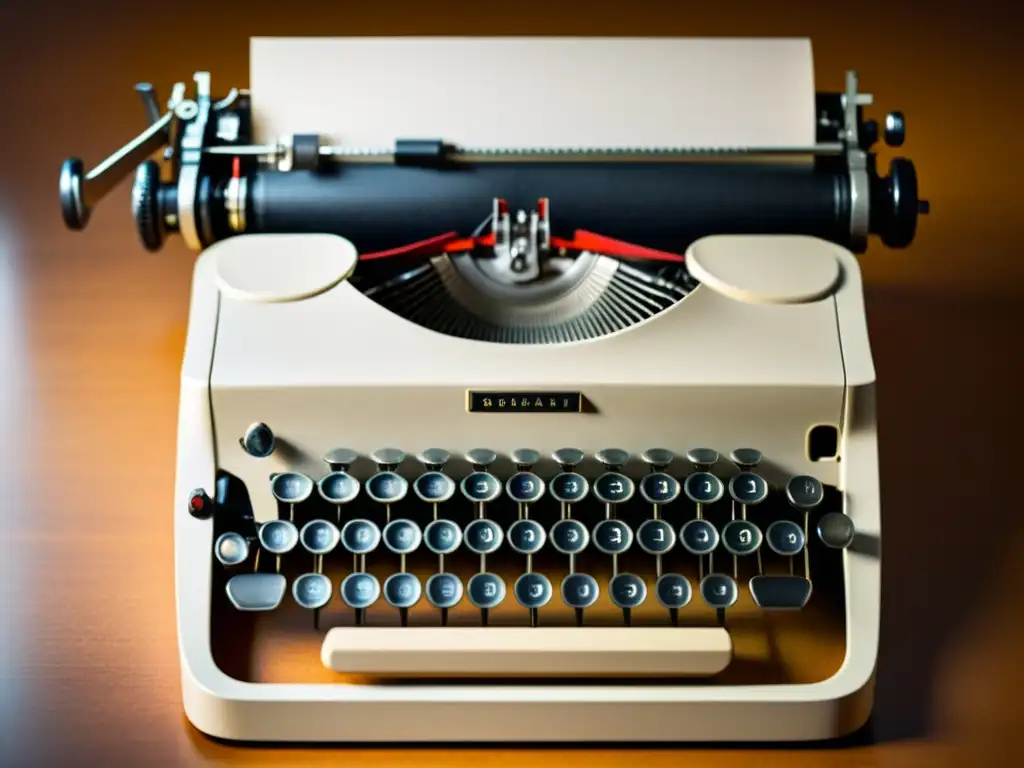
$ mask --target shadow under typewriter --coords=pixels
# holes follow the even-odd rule
[[[841,549],[826,547],[815,533],[830,510],[841,508],[839,494],[827,486],[816,509],[805,513],[774,493],[756,505],[741,505],[726,492],[714,503],[698,505],[699,518],[711,524],[714,548],[710,555],[696,555],[679,534],[696,512],[684,493],[656,513],[670,542],[658,546],[659,532],[637,535],[652,516],[649,501],[640,492],[611,509],[592,497],[567,509],[547,494],[532,505],[517,504],[502,494],[486,504],[486,520],[498,537],[497,550],[483,545],[471,522],[479,518],[478,506],[457,492],[445,497],[438,518],[456,523],[455,550],[438,555],[438,539],[423,535],[434,518],[431,505],[412,492],[393,505],[363,499],[357,514],[343,504],[332,505],[307,482],[302,503],[280,505],[280,520],[264,524],[252,541],[252,553],[235,566],[217,569],[211,618],[212,648],[217,666],[236,680],[265,683],[366,683],[414,686],[426,683],[553,685],[663,684],[723,686],[815,683],[834,676],[847,654]],[[236,610],[225,586],[231,577],[255,572],[284,578],[280,602],[270,610]],[[759,593],[760,602],[808,599],[802,608],[764,610],[752,596],[749,582],[759,576],[795,576],[787,586],[799,588],[809,567],[811,595]],[[711,607],[700,586],[711,573],[732,575],[739,590],[728,609]],[[247,491],[235,478],[222,478],[222,488],[232,488],[234,516],[223,515],[219,537],[244,527]],[[355,610],[342,594],[347,576],[364,573],[373,576],[372,605]],[[340,673],[329,667],[332,635],[334,657],[365,657],[370,668],[395,665],[387,674]],[[514,588],[525,573],[544,574],[547,584],[534,590],[542,607],[529,609],[531,590]],[[327,593],[310,603],[295,584],[323,573]],[[403,593],[415,603],[402,609],[401,589],[388,588],[388,578],[403,572],[416,577],[415,587]],[[457,588],[428,594],[430,577],[441,572],[458,577]],[[749,520],[753,539],[741,529],[730,547],[720,535],[732,520]],[[499,579],[498,588],[473,593],[472,578],[484,570]],[[529,548],[513,529],[524,518],[539,535]],[[365,553],[352,554],[361,531],[350,520],[365,520],[373,534],[363,537]],[[801,549],[785,556],[775,544],[786,534]],[[584,600],[571,590],[590,584],[597,588]],[[577,529],[585,540],[577,552],[568,542]],[[567,581],[572,572],[593,578]],[[612,578],[619,573],[618,592],[613,595]],[[788,582],[762,582],[754,590]]]

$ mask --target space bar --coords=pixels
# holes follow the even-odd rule
[[[451,677],[474,676],[503,677],[543,677],[706,676],[717,674],[728,666],[732,657],[732,641],[727,629],[714,627],[687,628],[665,627],[562,628],[492,627],[340,627],[329,630],[323,642],[321,655],[324,666],[336,672],[385,677]]]

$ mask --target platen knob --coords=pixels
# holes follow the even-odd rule
[[[871,224],[871,231],[879,236],[885,245],[892,248],[905,248],[915,239],[918,216],[929,213],[930,208],[928,202],[918,198],[918,184],[915,167],[911,161],[905,158],[894,158],[890,163],[888,177],[879,178],[877,184],[873,189],[875,201],[872,205]]]
[[[151,252],[159,251],[167,237],[160,205],[160,172],[158,164],[150,159],[138,166],[132,190],[132,210],[138,234],[145,249]]]

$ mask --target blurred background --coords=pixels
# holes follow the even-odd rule
[[[178,681],[170,517],[179,373],[193,257],[176,237],[156,256],[137,245],[126,182],[96,211],[86,234],[65,231],[59,212],[56,175],[65,156],[80,156],[89,168],[143,129],[146,120],[133,84],[149,80],[165,99],[173,82],[209,69],[216,93],[248,85],[248,38],[253,35],[524,35],[807,36],[813,40],[819,90],[842,90],[845,69],[858,70],[862,89],[875,95],[872,117],[900,109],[907,117],[907,143],[898,151],[916,163],[923,195],[932,206],[911,249],[891,252],[875,241],[862,260],[879,389],[885,545],[883,627],[873,744],[828,756],[837,765],[1020,764],[1018,692],[1024,683],[1019,650],[1024,637],[1021,494],[1016,490],[1022,345],[1019,313],[1024,286],[1021,123],[1022,5],[1005,2],[724,3],[706,7],[679,3],[365,3],[83,3],[5,0],[0,6],[0,517],[7,542],[0,564],[0,765],[80,764],[122,759],[129,764],[336,761],[329,751],[241,753],[195,735],[183,718]],[[351,764],[543,763],[592,765],[636,762],[637,756],[621,751],[547,752],[409,751],[349,752]],[[649,765],[794,763],[794,755],[723,750],[696,753],[655,750],[642,754]],[[811,753],[798,758],[816,766],[827,758]],[[880,149],[882,168],[893,151]]]

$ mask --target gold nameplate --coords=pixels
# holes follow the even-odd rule
[[[469,390],[467,394],[467,411],[477,413],[582,413],[583,396],[578,392],[481,392]]]

